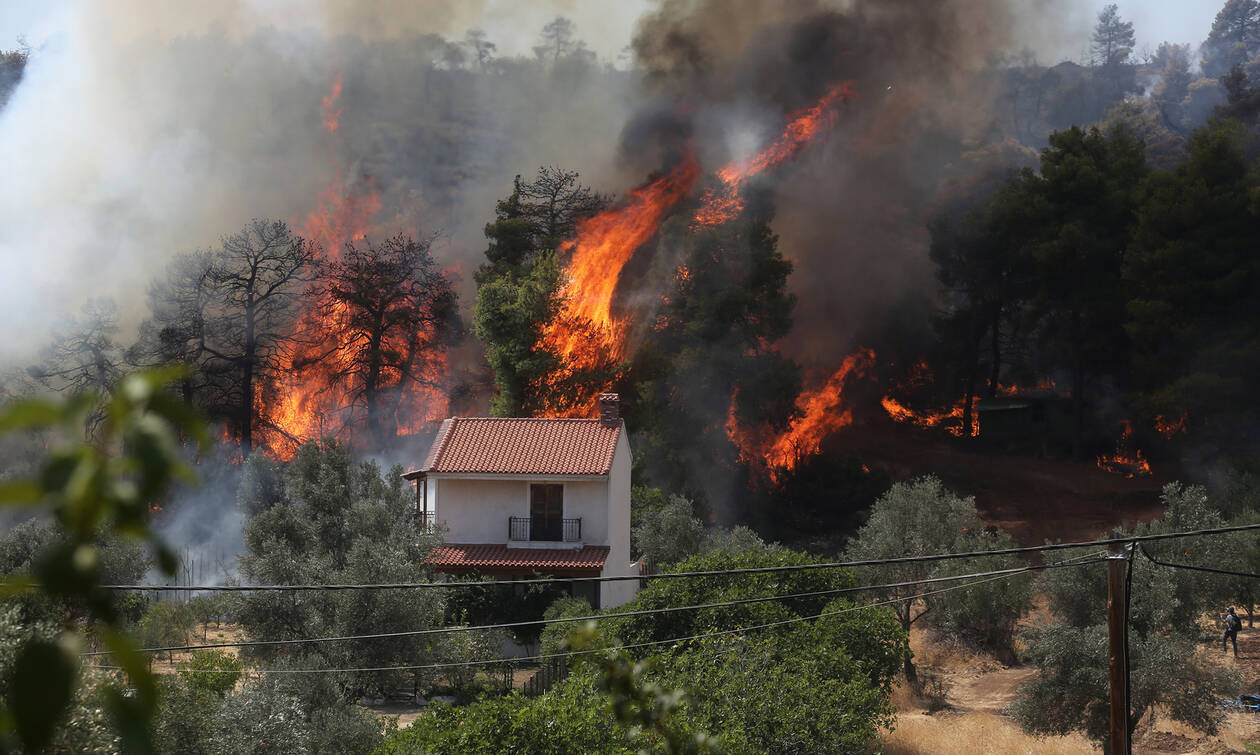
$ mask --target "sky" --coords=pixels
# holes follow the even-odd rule
[[[557,11],[574,19],[583,38],[589,39],[602,58],[614,61],[631,39],[635,19],[653,4],[648,0],[613,0],[606,2],[579,0],[545,3],[527,3],[514,0],[492,0],[480,4],[475,21],[461,14],[451,19],[448,34],[461,36],[463,23],[479,25],[505,54],[527,55],[538,31]],[[1133,22],[1138,43],[1136,52],[1153,51],[1162,40],[1196,45],[1204,39],[1222,2],[1214,0],[1130,0],[1117,3],[1122,17]],[[65,10],[76,5],[70,0],[0,0],[0,50],[14,47],[20,34],[36,47],[57,33]],[[1062,25],[1055,35],[1032,42],[1040,57],[1079,60],[1088,54],[1088,35],[1097,15],[1109,0],[1064,0]],[[294,18],[310,17],[304,11],[316,4],[309,0],[235,0],[238,5],[265,7],[270,15],[286,11]]]

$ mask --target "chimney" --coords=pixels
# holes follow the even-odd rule
[[[618,427],[620,423],[619,408],[619,394],[615,393],[601,393],[598,398],[599,408],[599,418],[602,426],[613,428]]]

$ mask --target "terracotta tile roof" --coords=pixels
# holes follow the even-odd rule
[[[443,421],[425,461],[418,472],[508,474],[602,475],[609,472],[622,425],[609,426],[596,419],[527,418],[454,418]]]
[[[585,546],[579,549],[553,549],[509,548],[504,544],[447,544],[433,550],[426,561],[441,571],[459,573],[473,570],[492,573],[531,573],[535,571],[573,576],[593,576],[602,571],[610,550],[608,546]]]

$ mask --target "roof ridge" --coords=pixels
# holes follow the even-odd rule
[[[601,422],[600,418],[596,417],[588,418],[560,417],[453,417],[452,420],[464,421],[468,420],[491,421],[538,421],[561,422]]]

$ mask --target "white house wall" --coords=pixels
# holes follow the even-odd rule
[[[544,479],[468,479],[440,478],[429,480],[430,505],[436,502],[436,519],[448,528],[445,538],[450,543],[505,543],[527,547],[527,543],[508,543],[509,517],[528,517],[530,513],[529,490],[532,483],[555,481]],[[609,545],[608,487],[603,478],[595,481],[564,480],[563,518],[582,518],[582,544]],[[628,544],[628,513],[627,509],[625,535]]]
[[[609,536],[610,553],[603,572],[603,576],[625,576],[637,573],[630,567],[630,526],[631,452],[624,428],[619,436],[608,478],[606,509],[609,513]],[[605,609],[619,606],[633,599],[638,587],[638,580],[623,580],[603,583],[601,587],[601,608]]]

